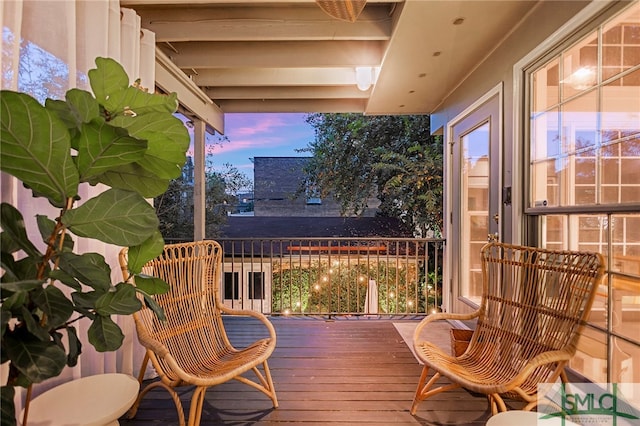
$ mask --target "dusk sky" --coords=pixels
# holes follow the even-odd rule
[[[244,113],[227,113],[225,117],[225,135],[229,140],[221,145],[215,144],[207,150],[212,153],[213,166],[218,167],[226,163],[230,163],[253,180],[253,165],[249,158],[264,156],[308,156],[308,153],[299,153],[294,150],[305,147],[314,140],[314,129],[305,120],[306,114]],[[217,137],[207,137],[212,141],[218,138]]]

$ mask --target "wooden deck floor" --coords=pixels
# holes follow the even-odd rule
[[[277,347],[269,362],[279,401],[279,408],[273,409],[268,398],[261,393],[235,381],[208,389],[201,425],[309,425],[484,425],[488,417],[487,398],[475,396],[463,390],[449,391],[421,403],[417,416],[412,416],[409,412],[421,368],[393,324],[394,320],[366,319],[339,319],[331,322],[321,319],[272,318],[278,337]],[[121,425],[176,425],[177,417],[173,404],[165,390],[154,389],[144,399],[134,420],[121,419]],[[258,333],[255,327],[242,320],[233,320],[228,326],[233,342],[239,345],[254,339]],[[188,411],[191,388],[185,388],[180,398]],[[443,330],[438,338],[448,340],[448,334]]]

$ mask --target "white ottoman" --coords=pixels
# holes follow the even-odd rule
[[[139,383],[135,378],[129,375],[117,373],[110,373],[85,377],[62,384],[51,389],[38,396],[31,401],[27,421],[28,426],[112,426],[119,425],[118,418],[125,414],[135,401],[139,390]]]
[[[564,420],[564,423],[561,418],[539,419],[543,414],[536,412],[530,411],[510,410],[512,411],[501,412],[491,417],[486,424],[486,426],[551,426],[555,425],[560,426],[581,426],[568,420]]]

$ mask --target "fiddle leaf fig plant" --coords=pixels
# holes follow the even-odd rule
[[[141,298],[162,320],[163,312],[154,302],[152,295],[168,291],[167,283],[150,277],[139,279],[136,288],[123,282],[112,283],[111,268],[100,253],[76,252],[76,236],[129,248],[129,271],[139,275],[144,264],[161,253],[164,244],[155,210],[147,199],[160,195],[167,189],[170,180],[180,175],[191,140],[182,122],[173,115],[178,106],[177,95],[150,94],[137,84],[129,85],[129,79],[121,65],[109,58],[96,58],[96,66],[88,74],[93,93],[78,89],[70,89],[63,100],[47,99],[44,106],[27,94],[10,91],[0,91],[0,170],[17,178],[37,197],[45,197],[58,213],[52,217],[35,215],[40,241],[30,241],[21,210],[7,203],[0,205],[0,258],[2,275],[0,279],[1,363],[8,364],[8,378],[1,388],[2,425],[16,424],[14,398],[16,386],[25,387],[59,375],[65,366],[75,366],[83,348],[75,325],[80,318],[87,318],[90,322],[86,337],[97,351],[113,351],[121,346],[124,335],[112,316],[132,314],[142,308]],[[90,199],[82,199],[80,186],[101,184],[105,190]]]

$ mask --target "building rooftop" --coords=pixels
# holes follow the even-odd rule
[[[221,228],[221,238],[282,238],[343,237],[359,238],[366,237],[409,238],[413,236],[411,232],[398,219],[386,217],[272,217],[264,216],[244,217],[230,216]]]

